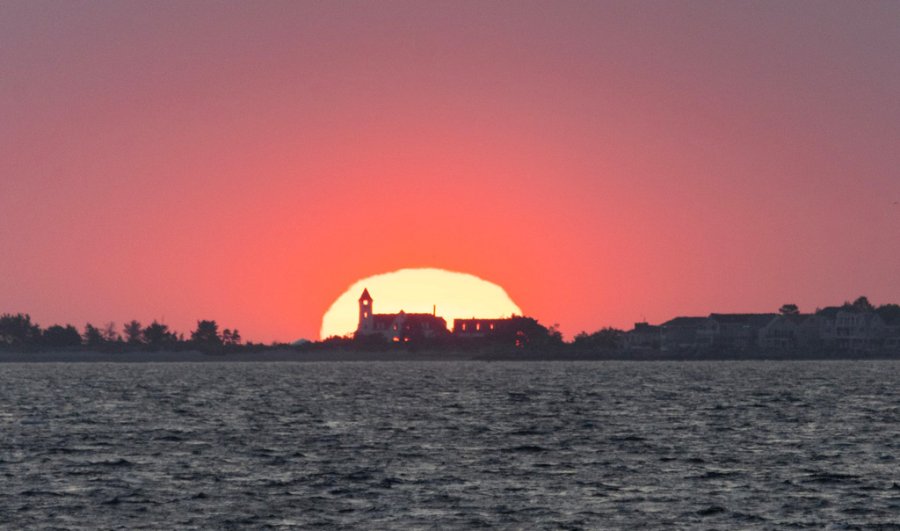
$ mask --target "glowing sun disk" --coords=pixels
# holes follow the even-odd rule
[[[408,313],[431,313],[436,306],[437,315],[446,319],[448,327],[452,327],[454,319],[475,317],[496,318],[522,314],[521,310],[510,298],[502,287],[473,275],[431,268],[403,269],[394,272],[376,275],[357,281],[335,300],[324,315],[320,335],[322,339],[333,336],[342,336],[353,333],[357,328],[359,312],[358,301],[363,289],[368,289],[373,299],[371,311],[382,314],[398,313],[402,310]]]

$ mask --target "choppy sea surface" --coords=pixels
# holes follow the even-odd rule
[[[900,362],[597,362],[471,362],[70,364],[0,364],[0,527],[8,529],[53,528],[90,529],[265,529],[269,528],[468,529],[481,527],[525,529],[791,529],[900,529]]]

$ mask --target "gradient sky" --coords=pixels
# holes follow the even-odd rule
[[[772,311],[789,301],[808,311],[866,294],[875,304],[900,300],[900,2],[755,1],[547,2],[52,2],[0,1],[0,312],[28,312],[40,324],[159,319],[187,333],[199,318],[211,318],[256,342],[317,336],[323,313],[346,288],[363,277],[407,267],[436,267],[473,274],[500,285],[526,313],[567,333],[715,311]]]

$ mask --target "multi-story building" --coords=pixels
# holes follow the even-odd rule
[[[379,335],[392,342],[405,343],[415,339],[440,337],[448,334],[447,325],[444,319],[433,314],[400,312],[395,314],[374,314],[373,300],[367,289],[364,290],[359,300],[359,320],[356,337]]]

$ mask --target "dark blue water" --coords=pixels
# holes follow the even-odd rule
[[[0,527],[98,529],[351,527],[371,529],[450,528],[539,528],[900,529],[900,362],[518,363],[439,362],[219,364],[0,364]]]

